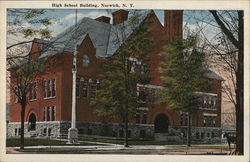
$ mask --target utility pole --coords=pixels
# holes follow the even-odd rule
[[[72,87],[72,111],[71,124],[71,128],[68,129],[68,140],[67,144],[79,144],[78,139],[78,131],[76,127],[76,82],[77,64],[77,46],[75,46],[73,58],[73,62],[72,75],[73,80]],[[76,8],[75,23],[75,31],[77,28],[77,10]]]

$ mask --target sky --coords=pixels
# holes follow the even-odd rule
[[[187,28],[190,30],[197,32],[198,31],[197,26],[198,25],[204,28],[203,30],[206,35],[209,39],[212,39],[215,34],[218,33],[218,29],[213,26],[199,20],[203,20],[210,21],[211,17],[211,14],[207,13],[209,12],[205,10],[204,11],[198,10],[184,10],[183,19],[184,33],[184,37],[187,32]],[[68,27],[75,24],[75,14],[76,10],[74,9],[47,9],[43,17],[46,17],[54,20],[54,22],[49,28],[52,32],[53,37],[63,31]],[[112,22],[112,13],[116,10],[96,9],[78,9],[77,12],[77,17],[78,21],[84,17],[88,17],[94,19],[100,16],[107,16],[111,18],[111,24]],[[163,25],[164,23],[164,14],[163,10],[154,10],[159,20]],[[21,41],[19,40],[24,38],[20,35],[18,39],[16,35],[14,40]],[[28,27],[30,24],[24,22],[24,26]],[[11,39],[13,39],[11,35],[7,35],[10,39],[7,41],[11,41]],[[12,18],[8,17],[6,18],[10,19]]]

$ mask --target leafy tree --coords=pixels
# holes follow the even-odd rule
[[[31,43],[35,42],[34,41],[34,37],[38,38],[43,40],[51,38],[52,34],[52,31],[48,28],[55,22],[55,18],[45,16],[48,10],[44,9],[18,9],[11,8],[7,9],[7,48],[6,46],[7,52],[7,60],[10,65],[17,61],[26,57],[29,52]]]
[[[29,57],[37,52],[30,51],[30,46],[34,41],[34,37],[37,37],[41,39],[46,39],[50,38],[52,33],[49,27],[53,24],[54,20],[53,18],[49,18],[44,15],[48,11],[44,9],[17,9],[11,8],[7,10],[7,65],[9,71],[7,74],[7,91],[11,91],[15,94],[17,101],[21,107],[21,144],[20,148],[23,149],[24,147],[24,123],[25,111],[27,103],[27,96],[32,85],[31,81],[32,82],[36,75],[40,72],[41,68],[41,61],[35,60],[30,60]],[[11,86],[15,84],[17,86]],[[11,72],[11,77],[9,76]]]
[[[177,111],[182,111],[188,113],[188,119],[187,146],[191,146],[191,129],[192,117],[195,111],[199,107],[200,103],[199,101],[200,95],[196,92],[209,88],[208,80],[204,76],[207,71],[205,67],[205,54],[199,50],[196,46],[196,37],[190,37],[184,40],[173,40],[166,45],[161,53],[162,59],[161,65],[162,81],[165,87],[160,93],[160,101],[167,104],[170,109]]]
[[[10,68],[10,72],[12,73],[11,82],[15,84],[17,86],[15,87],[10,87],[17,99],[17,103],[19,103],[21,107],[21,135],[20,139],[21,141],[20,145],[20,149],[24,149],[24,121],[25,113],[27,102],[27,98],[31,88],[33,79],[35,78],[38,73],[42,70],[41,68],[42,62],[38,60],[30,60],[30,61],[24,64],[19,67],[16,67]]]
[[[134,57],[143,64],[147,64],[148,59],[147,54],[149,50],[152,45],[152,39],[149,35],[148,25],[149,26],[151,22],[147,19],[144,20],[142,24],[136,27],[137,19],[138,17],[134,15],[130,17],[129,24],[135,30],[127,40],[125,37],[118,41],[122,41],[122,45],[116,53],[103,64],[103,72],[105,77],[106,78],[102,80],[100,90],[97,91],[97,99],[91,102],[91,106],[95,108],[96,113],[101,116],[105,116],[108,118],[113,118],[122,119],[125,128],[124,135],[125,135],[124,142],[125,147],[129,147],[128,142],[128,123],[129,117],[133,117],[135,115],[136,109],[139,105],[137,98],[137,91],[136,87],[137,83],[144,84],[148,83],[149,79],[148,74],[131,73],[131,69],[132,65],[129,60],[129,57]],[[118,35],[124,36],[126,33],[121,33]]]

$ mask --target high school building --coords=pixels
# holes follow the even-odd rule
[[[112,13],[114,23],[110,23],[110,17],[101,16],[95,19],[85,18],[79,21],[77,27],[73,26],[67,29],[54,38],[49,41],[44,41],[35,39],[31,49],[31,54],[28,59],[39,59],[43,60],[43,73],[32,82],[28,96],[28,101],[25,116],[25,135],[46,136],[51,136],[58,137],[67,136],[71,121],[72,97],[72,68],[73,54],[75,47],[77,50],[77,68],[76,91],[76,118],[78,131],[79,135],[119,137],[123,137],[122,123],[118,121],[103,122],[102,118],[97,116],[90,105],[90,101],[96,99],[96,94],[102,79],[104,78],[100,66],[107,58],[111,57],[119,49],[121,42],[117,41],[119,33],[123,32],[126,39],[133,33],[133,29],[129,24],[129,12],[124,10],[119,10]],[[137,138],[163,140],[176,140],[185,139],[187,126],[187,114],[184,112],[176,112],[169,110],[167,105],[157,103],[155,95],[157,90],[162,88],[159,69],[161,58],[159,54],[162,48],[167,41],[174,37],[182,38],[183,32],[183,11],[164,11],[164,25],[162,25],[153,11],[146,11],[138,15],[139,24],[143,23],[145,19],[150,19],[151,23],[149,32],[155,42],[149,54],[150,64],[149,74],[152,79],[148,85],[137,85],[138,95],[142,93],[146,94],[141,99],[145,106],[137,108],[136,118],[130,120],[129,127],[129,138]],[[199,92],[201,95],[201,104],[194,115],[192,122],[192,138],[198,140],[215,139],[219,139],[221,135],[221,82],[223,79],[212,71],[207,73],[207,77],[211,82],[212,87],[210,91],[206,92]],[[11,92],[10,121],[8,125],[8,136],[16,136],[20,135],[20,105],[13,91]],[[139,62],[135,58],[131,57],[131,73],[144,73],[145,67]],[[12,77],[10,86],[14,87],[17,85]],[[10,69],[12,75],[14,69]]]

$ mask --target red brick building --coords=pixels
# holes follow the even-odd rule
[[[103,76],[101,71],[100,64],[115,53],[121,44],[117,40],[117,32],[124,31],[126,39],[133,33],[133,29],[129,27],[128,22],[129,12],[124,10],[119,10],[112,13],[114,23],[110,23],[110,18],[103,16],[95,19],[85,18],[79,21],[77,27],[73,26],[69,28],[54,38],[49,41],[44,41],[35,39],[31,49],[31,54],[29,59],[42,59],[44,70],[42,74],[34,80],[28,95],[29,100],[27,106],[25,116],[25,134],[29,135],[32,133],[38,136],[52,136],[59,137],[67,134],[71,119],[72,89],[72,64],[74,48],[77,47],[77,61],[76,100],[76,118],[79,135],[96,135],[116,137],[123,137],[123,131],[119,121],[115,121],[107,123],[103,123],[101,118],[96,115],[93,109],[90,105],[90,101],[95,99],[97,89]],[[143,100],[145,106],[137,108],[137,113],[135,119],[130,119],[129,130],[129,134],[130,138],[147,138],[163,140],[173,140],[184,139],[187,127],[187,115],[183,112],[175,112],[168,109],[167,105],[160,104],[155,102],[155,92],[162,87],[159,70],[160,58],[159,54],[164,44],[173,37],[177,37],[182,38],[183,32],[182,21],[183,11],[164,11],[164,25],[162,25],[153,11],[146,11],[138,15],[139,24],[148,18],[152,22],[149,27],[150,34],[153,38],[154,42],[154,47],[149,51],[150,65],[149,74],[152,79],[148,85],[137,85],[138,95],[143,92],[147,94]],[[220,138],[221,130],[221,82],[223,79],[214,72],[210,72],[206,75],[213,85],[210,92],[198,92],[202,95],[201,105],[194,117],[192,121],[193,128],[192,133],[194,139],[216,139]],[[10,122],[8,126],[8,136],[18,136],[20,133],[20,104],[18,104],[14,93],[11,91],[11,97]],[[131,72],[136,72],[143,73],[143,65],[134,58],[129,58],[132,63]],[[15,81],[11,79],[11,86],[15,87]]]

